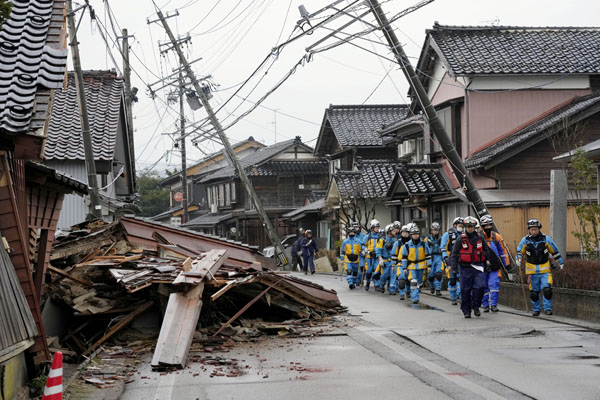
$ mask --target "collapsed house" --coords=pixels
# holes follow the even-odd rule
[[[75,358],[79,355],[89,356],[140,315],[151,309],[158,310],[162,315],[162,326],[156,344],[152,366],[158,368],[185,367],[189,349],[198,326],[206,329],[207,337],[229,336],[248,330],[247,322],[241,323],[239,317],[258,319],[260,324],[253,326],[265,332],[279,329],[281,322],[317,320],[343,310],[335,291],[295,277],[288,273],[274,270],[274,260],[262,256],[256,248],[242,243],[167,225],[138,217],[122,217],[116,222],[108,223],[98,220],[78,224],[57,237],[50,256],[50,273],[47,292],[53,306],[59,308],[65,321],[63,332],[56,332],[59,345]]]

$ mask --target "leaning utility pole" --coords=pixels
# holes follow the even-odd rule
[[[464,184],[466,187],[466,197],[474,206],[476,212],[480,217],[489,213],[485,205],[473,183],[462,161],[462,160],[440,120],[435,109],[430,100],[421,82],[418,78],[411,64],[380,5],[378,0],[369,0],[370,6],[383,33],[412,89],[414,90],[418,100],[429,122],[431,132],[440,144],[443,153],[450,162],[453,171],[458,179],[462,176]]]
[[[188,78],[192,83],[197,94],[208,115],[208,116],[220,139],[223,144],[226,155],[233,164],[241,180],[242,184],[245,188],[252,203],[255,208],[260,219],[267,232],[267,234],[274,247],[276,256],[280,261],[282,266],[288,265],[288,261],[285,255],[283,246],[264,209],[261,202],[258,198],[251,183],[239,161],[226,135],[220,122],[214,112],[202,87],[199,83],[178,42],[174,36],[161,10],[157,9],[157,15],[161,22],[183,67]]]
[[[125,90],[125,106],[127,117],[127,130],[130,152],[129,156],[131,161],[132,169],[131,173],[132,173],[133,190],[136,191],[137,182],[136,175],[135,160],[134,137],[133,120],[132,107],[134,100],[134,94],[132,93],[131,80],[131,70],[129,56],[128,31],[125,27],[122,31],[122,37],[123,71]]]
[[[83,76],[81,65],[72,5],[72,0],[67,0],[67,11],[69,35],[71,36],[70,45],[72,49],[72,58],[75,71],[75,80],[79,107],[82,132],[82,138],[85,155],[85,162],[87,173],[90,198],[90,213],[98,218],[102,218],[102,211],[98,191],[98,184],[89,123],[84,89]]]
[[[181,163],[181,179],[183,188],[182,195],[182,202],[183,216],[182,223],[188,222],[188,191],[187,174],[186,157],[185,112],[184,106],[185,84],[182,71],[180,69],[179,78],[179,94],[180,116],[180,129]]]

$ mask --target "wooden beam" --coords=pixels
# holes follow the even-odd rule
[[[154,304],[153,301],[148,301],[132,312],[123,319],[116,324],[101,338],[97,341],[90,347],[85,352],[86,355],[90,354],[98,347],[113,336],[115,334],[130,323],[138,316],[144,312],[148,309]]]
[[[36,261],[35,280],[35,289],[37,298],[40,303],[41,301],[44,280],[47,272],[48,263],[46,259],[48,249],[50,245],[49,234],[49,229],[42,229],[38,242],[39,244],[37,257]]]
[[[47,269],[65,278],[72,280],[81,284],[85,286],[90,287],[94,286],[94,283],[85,279],[77,277],[72,276],[60,269],[49,265]]]
[[[210,250],[201,260],[192,260],[191,265],[191,269],[187,270],[186,264],[189,259],[184,263],[183,270],[174,281],[173,284],[179,284],[183,283],[194,284],[200,284],[206,275],[211,275],[218,270],[225,261],[227,257],[226,256],[227,250]]]

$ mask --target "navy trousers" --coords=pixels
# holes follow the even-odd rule
[[[475,269],[471,267],[460,267],[460,271],[459,275],[460,279],[461,295],[461,309],[464,314],[470,314],[472,309],[480,308],[484,292],[486,285],[484,272]]]

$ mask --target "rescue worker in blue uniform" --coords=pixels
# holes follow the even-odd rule
[[[453,227],[448,230],[442,237],[441,243],[442,255],[448,281],[448,289],[452,305],[457,305],[457,299],[460,298],[461,291],[459,279],[459,270],[453,270],[450,264],[450,255],[454,244],[463,232],[464,229],[462,217],[458,217],[453,220]]]
[[[366,261],[365,263],[366,279],[365,291],[369,291],[371,280],[378,263],[378,258],[376,252],[378,243],[382,240],[379,232],[380,228],[379,220],[373,219],[370,224],[370,232],[365,237],[363,245],[363,250],[365,251]],[[379,285],[378,280],[374,281],[376,289]]]
[[[361,285],[363,281],[363,276],[365,272],[365,258],[366,252],[362,248],[359,257],[359,266],[358,281]],[[359,241],[362,247],[366,238],[366,234],[362,232],[359,222],[354,221],[356,222],[352,222],[352,226],[354,230],[355,234],[355,238]]]
[[[393,223],[394,231],[394,235],[396,239],[400,239],[401,237],[401,230],[402,226],[400,222],[401,221],[394,221]]]
[[[315,255],[318,250],[318,248],[315,241],[312,237],[312,230],[305,230],[305,236],[302,241],[301,244],[302,253],[304,261],[304,273],[308,275],[308,270],[310,266],[311,275],[315,273],[315,266],[314,261]]]
[[[402,265],[402,249],[405,243],[409,241],[410,237],[409,230],[407,226],[402,226],[400,231],[400,235],[397,241],[396,241],[392,250],[392,261],[396,266],[396,284],[399,295],[400,300],[405,300],[406,296],[407,276],[407,271]]]
[[[420,287],[423,281],[423,276],[425,271],[431,263],[431,259],[429,247],[425,241],[420,238],[420,228],[414,224],[410,229],[411,240],[406,243],[402,249],[402,267],[408,270],[408,279],[410,283],[411,299],[413,304],[419,303]]]
[[[511,270],[508,254],[501,235],[493,230],[493,218],[489,215],[483,215],[480,222],[483,235],[490,249],[499,257],[502,264],[507,271]],[[483,312],[498,312],[498,306],[501,273],[501,268],[492,269],[490,272],[485,272],[486,284],[482,304]]]
[[[476,231],[476,227],[479,223],[477,219],[471,216],[464,217],[464,224],[466,228],[466,232],[461,234],[460,238],[456,240],[453,246],[450,260],[452,269],[459,270],[461,289],[461,308],[465,318],[471,318],[471,311],[478,317],[481,316],[480,308],[485,286],[485,277],[484,272],[489,271],[491,266],[499,266],[500,261],[490,249],[482,235]]]
[[[425,241],[429,246],[431,254],[431,267],[428,276],[428,280],[431,294],[436,294],[436,296],[441,296],[442,282],[443,277],[442,272],[442,252],[441,247],[440,224],[437,222],[433,222],[431,228],[431,234],[426,237]]]
[[[358,285],[359,261],[359,257],[362,250],[362,244],[358,238],[356,238],[354,228],[350,227],[348,230],[348,238],[343,241],[340,250],[340,260],[345,263],[345,267],[347,275],[347,279],[350,289],[354,289]]]
[[[564,266],[563,259],[556,245],[550,237],[541,232],[542,225],[538,219],[532,218],[527,224],[529,235],[523,237],[517,248],[517,266],[520,267],[524,257],[525,259],[525,269],[529,284],[530,297],[533,308],[533,316],[539,316],[541,311],[540,298],[540,292],[543,292],[543,306],[545,315],[552,315],[552,280],[550,256],[559,264],[559,268],[562,270]]]
[[[377,254],[379,257],[381,273],[380,284],[380,292],[385,294],[386,285],[389,285],[389,295],[396,295],[396,270],[393,262],[392,261],[392,250],[395,242],[397,241],[395,237],[393,224],[386,225],[386,235],[385,240],[381,241],[379,246],[377,248]]]

